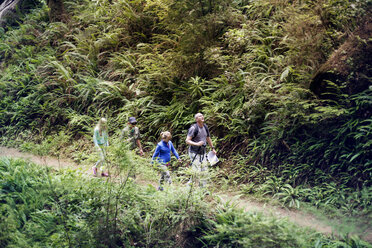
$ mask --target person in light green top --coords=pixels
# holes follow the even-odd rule
[[[93,172],[93,175],[96,176],[97,174],[98,166],[100,166],[101,174],[103,176],[109,176],[107,175],[109,174],[104,172],[104,164],[106,164],[106,158],[107,154],[106,149],[109,145],[108,140],[107,121],[105,118],[101,118],[98,123],[95,127],[94,129],[93,138],[94,144],[100,155],[100,158],[92,168]]]
[[[128,123],[126,127],[122,130],[121,135],[121,140],[128,142],[129,145],[131,150],[134,150],[138,145],[139,151],[141,156],[143,156],[143,152],[140,140],[141,138],[139,128],[136,126],[137,122],[135,118],[136,117],[129,117]]]

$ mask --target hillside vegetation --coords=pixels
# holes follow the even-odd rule
[[[345,238],[339,241],[330,239],[312,231],[297,227],[283,219],[279,220],[256,213],[245,213],[226,204],[214,204],[206,202],[204,193],[200,191],[190,191],[185,187],[180,188],[174,187],[165,194],[150,185],[146,187],[140,186],[127,177],[116,178],[116,182],[89,177],[77,170],[65,169],[52,173],[49,168],[35,165],[19,160],[0,159],[0,231],[0,247],[7,247],[111,247],[254,247],[322,247],[326,248],[347,247],[372,247],[371,245],[356,238]]]
[[[287,206],[298,207],[302,201],[318,207],[341,210],[344,215],[364,217],[368,225],[372,219],[372,96],[370,64],[360,56],[371,47],[371,35],[354,33],[362,24],[370,22],[371,1],[347,0],[255,0],[131,0],[80,0],[65,2],[66,22],[49,22],[47,6],[32,10],[19,25],[0,29],[0,136],[2,144],[10,146],[24,145],[24,141],[43,144],[58,154],[65,149],[76,160],[84,160],[91,151],[92,128],[101,116],[109,120],[110,136],[115,137],[131,115],[138,117],[146,150],[151,151],[161,131],[168,130],[172,132],[177,150],[186,150],[185,137],[196,111],[204,114],[220,157],[225,159],[217,176],[222,181],[226,180],[248,194],[273,196]],[[309,90],[314,76],[330,58],[338,62],[336,53],[345,57],[344,63],[348,65],[347,75],[334,81],[328,76],[324,88]],[[347,50],[335,52],[350,37],[356,37],[353,44],[360,52],[356,57],[348,56]],[[363,85],[349,89],[350,83],[357,84],[363,78]]]

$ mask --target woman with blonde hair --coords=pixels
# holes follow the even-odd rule
[[[107,121],[105,118],[101,118],[98,123],[95,127],[94,129],[93,140],[96,148],[100,154],[100,158],[92,168],[93,172],[93,175],[96,176],[98,168],[96,167],[100,166],[101,174],[103,176],[108,176],[108,173],[104,173],[104,165],[106,162],[106,156],[107,154],[106,149],[109,144],[108,141]]]
[[[158,143],[154,153],[152,157],[152,163],[155,161],[160,162],[159,167],[161,171],[161,177],[159,181],[159,185],[160,184],[158,189],[162,191],[163,189],[162,185],[163,185],[164,180],[165,181],[170,184],[172,183],[169,172],[168,167],[170,164],[171,156],[171,152],[175,155],[179,162],[180,161],[181,161],[179,156],[173,145],[174,144],[170,141],[172,137],[171,133],[168,131],[166,131],[161,133],[161,138],[162,140]]]

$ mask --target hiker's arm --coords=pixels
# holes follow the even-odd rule
[[[143,156],[143,152],[140,140],[141,139],[137,139],[136,141],[138,148],[139,146],[140,151],[140,155]]]
[[[157,146],[154,153],[152,157],[152,159],[151,163],[153,163],[155,159],[159,156],[160,152],[160,147],[158,144]]]
[[[189,145],[197,146],[201,146],[205,143],[202,141],[198,142],[194,142],[193,143],[192,138],[191,136],[187,136],[186,143]]]
[[[210,137],[207,137],[206,140],[209,145],[212,149],[212,150],[216,155],[216,151],[214,147],[213,146],[212,141]]]
[[[173,143],[171,143],[171,150],[174,155],[175,155],[178,160],[180,160],[179,154],[178,154],[173,145]]]
[[[98,147],[97,135],[98,131],[94,130],[93,141],[94,141],[94,145]]]
[[[123,140],[125,136],[125,132],[124,128],[123,128],[120,134],[120,137],[119,138],[121,142]]]

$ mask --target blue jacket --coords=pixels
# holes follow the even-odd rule
[[[164,164],[168,163],[171,159],[171,150],[174,155],[175,155],[178,160],[179,158],[179,156],[173,145],[171,141],[170,141],[167,143],[162,140],[158,143],[155,151],[152,157],[152,161],[154,161],[157,157],[157,161]]]

